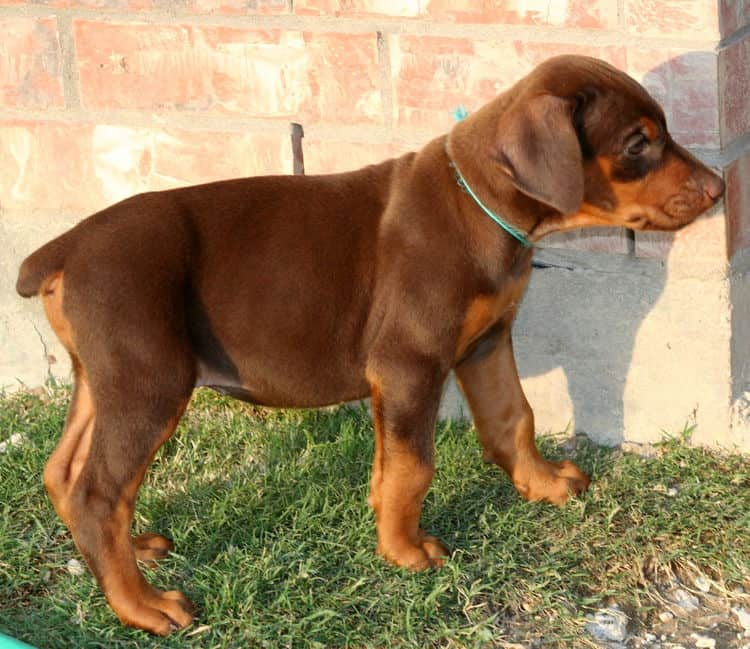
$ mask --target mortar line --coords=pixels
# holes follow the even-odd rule
[[[173,112],[155,114],[145,110],[86,110],[81,108],[73,110],[55,108],[34,110],[30,109],[15,109],[6,107],[0,109],[0,121],[50,124],[113,125],[154,130],[170,130],[203,131],[226,133],[260,133],[288,136],[289,122],[296,121],[305,124],[305,134],[308,139],[316,139],[378,144],[385,143],[421,145],[438,136],[449,131],[452,126],[447,112],[444,128],[414,127],[405,130],[394,125],[378,124],[338,124],[333,122],[311,123],[303,115],[289,115],[276,118],[234,118],[223,115],[189,114]],[[733,141],[727,149],[686,146],[693,153],[709,164],[722,165],[729,164],[750,149],[750,133]]]
[[[341,18],[333,16],[265,15],[230,15],[224,16],[168,12],[157,10],[140,13],[110,12],[77,8],[54,8],[26,5],[20,8],[0,7],[0,16],[16,17],[20,15],[31,17],[52,16],[69,16],[71,20],[88,20],[129,24],[159,24],[167,26],[186,24],[204,27],[208,26],[263,30],[271,29],[328,33],[372,34],[379,31],[385,34],[403,34],[449,38],[469,38],[474,40],[582,45],[606,47],[626,47],[669,48],[715,50],[718,39],[707,39],[658,37],[627,34],[627,46],[623,46],[623,32],[619,29],[591,29],[551,26],[463,24],[431,20],[405,20],[399,17],[357,18]]]
[[[62,62],[62,73],[65,104],[66,108],[71,109],[80,109],[81,105],[78,72],[77,69],[75,47],[75,41],[72,26],[72,20],[70,16],[59,16],[57,21],[61,52]]]
[[[0,121],[50,124],[113,125],[154,130],[171,130],[206,131],[226,133],[265,133],[288,136],[289,121],[304,122],[306,135],[312,138],[361,142],[382,143],[419,140],[424,141],[436,135],[433,129],[411,129],[406,139],[394,129],[380,124],[359,124],[343,125],[332,122],[310,124],[302,115],[290,115],[277,118],[247,118],[235,119],[220,115],[188,115],[175,112],[155,114],[147,111],[134,110],[98,111],[53,109],[35,110],[6,108],[0,109]],[[446,119],[446,131],[449,125]]]
[[[720,51],[725,49],[739,42],[750,35],[750,23],[740,28],[728,36],[720,40],[717,46],[717,50]]]
[[[625,5],[625,0],[617,0],[617,23],[620,30],[624,33],[628,30],[626,28]]]
[[[721,152],[723,162],[723,166],[728,166],[742,157],[750,153],[750,131],[734,138],[725,146],[723,148]]]
[[[383,117],[383,121],[386,128],[392,129],[395,123],[394,112],[394,94],[392,69],[390,55],[390,37],[384,35],[381,31],[377,31],[377,37],[380,79],[381,99]]]

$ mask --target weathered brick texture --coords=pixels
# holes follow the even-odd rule
[[[64,103],[61,54],[56,21],[54,17],[44,18],[0,17],[0,99],[0,106],[36,108],[63,107]]]
[[[658,36],[673,36],[683,38],[689,37],[706,40],[715,38],[719,30],[719,19],[716,0],[627,0],[625,6],[628,30],[641,35]]]
[[[135,127],[107,124],[15,121],[0,123],[0,193],[3,209],[12,212],[46,212],[85,215],[138,192],[254,174],[291,172],[291,155],[287,137],[275,134],[249,133],[227,133],[154,127]]]
[[[129,24],[77,21],[74,27],[81,96],[84,107],[91,109],[123,108],[127,109],[229,114],[245,117],[262,117],[344,123],[377,123],[381,121],[382,109],[378,78],[376,34],[353,34],[319,33],[279,30],[262,31],[189,25]]]

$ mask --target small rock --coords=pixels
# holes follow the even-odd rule
[[[712,638],[694,633],[691,636],[695,643],[695,646],[700,649],[715,649],[716,645],[716,640]]]
[[[675,604],[683,609],[687,612],[693,611],[699,608],[700,602],[697,597],[682,588],[674,588],[669,595],[670,600]]]
[[[24,439],[22,433],[13,433],[8,439],[0,443],[0,453],[4,453],[11,447],[18,447],[23,443]]]
[[[79,576],[84,574],[85,570],[81,562],[74,558],[71,558],[67,563],[67,569],[70,574],[74,576]]]
[[[586,625],[586,631],[591,635],[599,639],[607,641],[620,642],[626,638],[627,634],[627,626],[629,618],[615,606],[600,610],[592,617],[588,617],[593,621]]]
[[[674,619],[674,614],[668,611],[663,611],[658,616],[661,622],[665,623],[670,621]],[[666,638],[662,637],[662,641]]]
[[[666,490],[666,495],[669,497],[676,497],[678,494],[678,489],[674,487],[671,487]]]
[[[750,613],[745,609],[741,607],[731,608],[732,613],[738,618],[739,623],[746,632],[750,631]]]
[[[635,454],[645,459],[652,459],[657,457],[661,454],[660,450],[651,444],[645,443],[643,444],[631,442],[624,442],[620,445],[620,449],[625,453]]]
[[[695,587],[702,592],[707,593],[710,591],[712,583],[710,579],[702,574],[700,574],[695,578],[694,583]]]

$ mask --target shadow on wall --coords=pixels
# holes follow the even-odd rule
[[[539,251],[534,259],[551,263],[553,267],[534,269],[525,300],[514,326],[514,344],[520,374],[540,432],[580,431],[600,443],[615,445],[625,441],[653,441],[661,431],[676,433],[687,423],[692,423],[701,404],[722,396],[701,393],[701,386],[708,382],[704,365],[712,360],[695,351],[693,336],[706,338],[703,317],[694,312],[704,306],[700,299],[693,304],[684,301],[691,291],[716,291],[716,285],[703,286],[697,271],[694,277],[680,278],[679,261],[671,259],[674,239],[666,235],[662,240],[668,258],[643,257],[549,249]],[[711,53],[692,52],[652,69],[641,82],[664,106],[670,122],[669,87],[664,86],[676,69],[691,69],[701,55],[716,60]],[[721,218],[721,204],[687,228],[701,227],[701,221]],[[668,274],[671,281],[666,293]]]

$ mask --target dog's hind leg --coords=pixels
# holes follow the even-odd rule
[[[173,412],[170,416],[157,412],[132,411],[128,413],[98,409],[91,435],[91,445],[85,465],[68,495],[69,526],[77,545],[99,582],[110,604],[123,623],[163,635],[176,628],[187,626],[192,620],[192,604],[178,592],[163,593],[149,585],[137,567],[136,543],[129,537],[137,491],[156,450],[171,436],[187,402],[187,397],[174,397],[168,400],[162,394],[163,406]]]
[[[137,566],[137,558],[152,559],[168,541],[157,535],[144,535],[132,540],[130,532],[137,492],[155,452],[172,435],[189,399],[195,379],[194,364],[177,319],[168,315],[145,326],[139,308],[153,309],[138,303],[132,307],[125,322],[120,311],[117,322],[111,308],[89,313],[91,301],[74,302],[72,319],[63,309],[63,277],[59,278],[44,295],[47,316],[73,358],[76,380],[74,396],[62,438],[45,469],[45,485],[58,512],[121,622],[163,635],[192,622],[192,605],[180,592],[162,592],[148,584]]]

